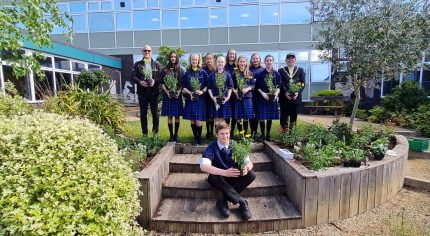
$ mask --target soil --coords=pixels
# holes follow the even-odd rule
[[[240,234],[243,235],[257,235],[264,236],[269,235],[273,236],[290,235],[369,235],[394,235],[394,232],[400,230],[401,220],[403,215],[405,232],[410,233],[402,235],[426,235],[430,234],[430,192],[426,191],[419,191],[407,188],[403,188],[394,198],[378,207],[371,210],[363,214],[343,220],[332,223],[324,224],[303,229],[292,230],[288,230],[277,232],[269,232],[258,234]],[[152,231],[148,235],[156,236],[177,235],[210,235],[208,234],[191,234],[187,233],[177,234],[165,234]]]

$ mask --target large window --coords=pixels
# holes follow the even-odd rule
[[[88,11],[99,11],[100,9],[100,2],[88,2]]]
[[[63,34],[67,33],[67,30],[64,28],[57,25],[56,26],[54,22],[50,22],[54,24],[54,25],[53,29],[52,34]],[[63,15],[64,16],[61,16],[65,23],[69,25],[72,23]]]
[[[58,69],[66,70],[70,70],[70,61],[67,59],[58,57],[54,57],[55,68]]]
[[[258,25],[259,20],[258,17],[259,17],[258,10],[258,5],[242,5],[238,6],[231,6],[230,9],[230,25],[233,26],[241,26]]]
[[[150,8],[158,8],[159,6],[159,1],[157,0],[146,0],[147,4],[147,7]]]
[[[136,9],[142,9],[146,7],[145,5],[145,1],[143,0],[133,0],[133,8]]]
[[[208,27],[208,8],[190,8],[186,9],[181,9],[181,14],[180,18],[181,28],[204,28]]]
[[[101,9],[104,11],[112,10],[112,3],[110,2],[102,2],[101,5]]]
[[[279,5],[277,4],[275,5],[265,5],[261,6],[261,13],[260,11],[261,23],[264,24],[278,24],[279,14]]]
[[[131,10],[131,0],[114,0],[114,9],[117,10]]]
[[[160,0],[161,6],[161,8],[166,9],[174,8],[178,8],[179,6],[179,0]]]
[[[15,74],[13,72],[13,68],[9,66],[4,65],[2,66],[3,74],[3,78],[4,82],[11,82],[18,91],[19,95],[26,98],[31,99],[30,92],[30,84],[28,80],[24,77],[16,78]]]
[[[116,30],[119,31],[131,30],[131,13],[127,12],[123,12],[125,13],[116,13]]]
[[[158,10],[148,10],[146,11],[135,11],[134,14],[133,24],[135,30],[149,30],[160,29],[160,11]]]
[[[106,13],[90,13],[89,16],[89,28],[90,32],[106,32],[113,31],[114,29],[114,18],[113,13],[109,12],[104,12]]]
[[[55,95],[55,84],[52,71],[43,71],[45,75],[45,77],[44,78],[40,78],[36,75],[35,74],[34,78],[35,96],[36,100],[42,100],[49,96],[51,97]]]
[[[283,24],[291,24],[306,23],[310,22],[311,16],[311,12],[310,14],[309,10],[311,6],[310,2],[293,2],[289,3],[282,3],[281,6],[281,13],[282,11],[281,22]]]
[[[87,32],[86,15],[73,15],[73,31],[74,33]]]
[[[64,13],[68,12],[68,4],[66,3],[58,3],[57,6],[62,13]]]
[[[326,83],[330,82],[330,64],[328,63],[312,63],[311,66],[311,82],[326,82]]]
[[[224,26],[228,25],[227,24],[227,9],[225,8],[213,8],[211,9],[210,10],[210,21],[211,27]]]
[[[162,25],[164,29],[173,28],[178,28],[178,10],[164,10],[162,13],[163,18]]]
[[[87,9],[86,6],[86,2],[73,2],[69,3],[70,5],[70,12],[73,13],[85,13]]]

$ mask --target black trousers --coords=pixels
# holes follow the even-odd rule
[[[240,194],[247,186],[253,182],[256,177],[255,173],[251,169],[246,176],[232,177],[226,177],[215,175],[209,175],[208,180],[211,186],[218,190],[222,192],[223,195],[226,199],[234,204],[237,204],[241,198]]]
[[[147,119],[148,105],[150,106],[151,114],[152,114],[153,126],[153,130],[152,128],[153,133],[158,133],[159,127],[158,103],[158,94],[150,93],[144,94],[140,94],[139,92],[138,96],[140,109],[140,115],[142,131],[143,136],[148,134],[148,123]]]
[[[299,109],[301,105],[302,104],[294,104],[286,102],[281,102],[280,105],[280,112],[281,110],[280,119],[280,124],[283,129],[287,128],[287,123],[289,123],[289,126],[294,124],[297,120],[297,117]]]

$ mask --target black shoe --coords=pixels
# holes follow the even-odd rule
[[[176,141],[178,144],[178,136],[176,134],[173,139],[175,143]]]
[[[199,145],[202,145],[203,144],[203,140],[200,136],[198,139],[199,140],[197,140]]]
[[[271,137],[270,136],[266,136],[265,139],[267,141],[272,141]]]
[[[197,146],[198,145],[198,141],[197,138],[194,138],[193,143],[192,142],[193,146]]]
[[[241,214],[242,219],[246,221],[250,219],[252,217],[248,204],[249,203],[245,200],[240,203],[239,210]]]
[[[170,136],[169,141],[170,142],[174,142],[175,140],[173,136]]]
[[[221,216],[225,218],[229,217],[230,213],[230,210],[228,208],[228,203],[227,201],[223,196],[216,201],[216,206],[218,210],[219,211]]]

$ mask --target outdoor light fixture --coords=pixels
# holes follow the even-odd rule
[[[125,7],[125,2],[120,2],[120,7],[123,8]]]

